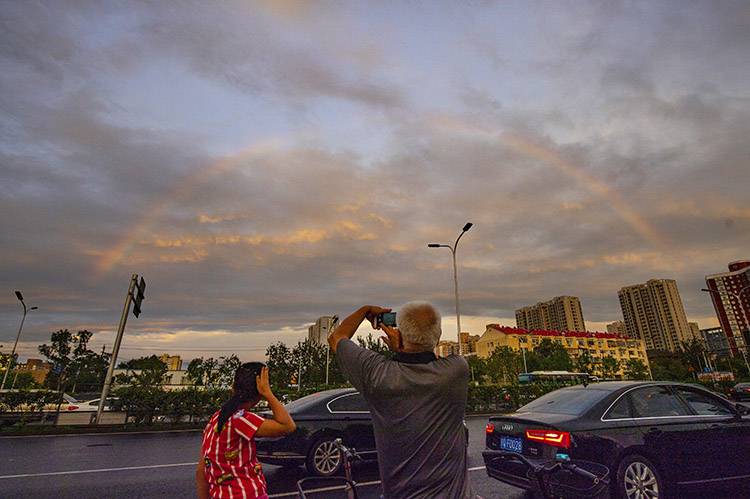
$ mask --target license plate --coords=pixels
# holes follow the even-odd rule
[[[500,443],[500,449],[518,453],[522,453],[522,439],[519,437],[501,436]]]

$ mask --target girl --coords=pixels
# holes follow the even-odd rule
[[[286,410],[270,390],[268,369],[261,362],[243,363],[235,373],[232,397],[211,418],[203,432],[201,455],[196,472],[196,479],[199,499],[224,498],[267,498],[266,482],[256,455],[254,436],[269,437],[280,436],[293,432],[296,427],[294,422]],[[262,399],[267,401],[274,419],[265,419],[249,411]]]

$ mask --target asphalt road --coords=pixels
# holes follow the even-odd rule
[[[36,499],[93,498],[112,498],[195,497],[194,468],[198,458],[200,443],[200,433],[196,431],[188,432],[22,437],[0,437],[0,498],[15,498],[32,497]],[[511,499],[519,499],[528,497],[523,491],[488,478],[483,468],[481,452],[484,448],[484,428],[486,416],[467,419],[470,432],[469,463],[471,481],[476,491],[486,497],[501,497]],[[290,470],[268,465],[263,467],[269,484],[270,497],[295,497],[297,480],[305,475],[303,468]],[[360,495],[363,499],[378,498],[380,494],[377,466],[373,464],[363,464],[355,468],[355,479],[361,484]],[[311,497],[341,498],[331,491],[325,491]]]

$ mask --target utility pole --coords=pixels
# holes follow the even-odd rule
[[[15,354],[25,320],[28,311],[35,310],[39,307],[34,306],[27,309],[22,293],[19,291],[14,291],[17,298],[21,303],[23,307],[23,314],[22,318],[14,345],[4,374],[2,382],[0,385],[0,389],[4,388],[10,370],[15,363]]]
[[[109,392],[120,346],[131,304],[134,299],[136,300],[136,316],[140,315],[140,303],[144,296],[145,282],[142,276],[139,284],[137,274],[132,274],[121,317],[111,357],[109,366],[102,390],[95,420],[96,424],[100,424],[101,419],[106,399]],[[134,297],[134,293],[137,288],[138,294]]]
[[[326,351],[326,370],[325,383],[327,387],[329,383],[329,371],[330,349],[330,344],[326,341],[327,350]],[[333,332],[338,322],[338,316],[334,315],[331,321],[329,329],[329,337]]]

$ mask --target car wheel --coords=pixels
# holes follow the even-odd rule
[[[617,484],[618,496],[623,499],[656,499],[666,497],[663,482],[657,469],[649,460],[642,456],[638,455],[631,455],[624,458],[621,462],[618,468],[617,479]]]
[[[334,442],[335,437],[324,437],[315,441],[308,454],[306,461],[306,467],[309,473],[319,476],[325,477],[335,475],[340,469],[342,464],[342,460],[339,452]]]

